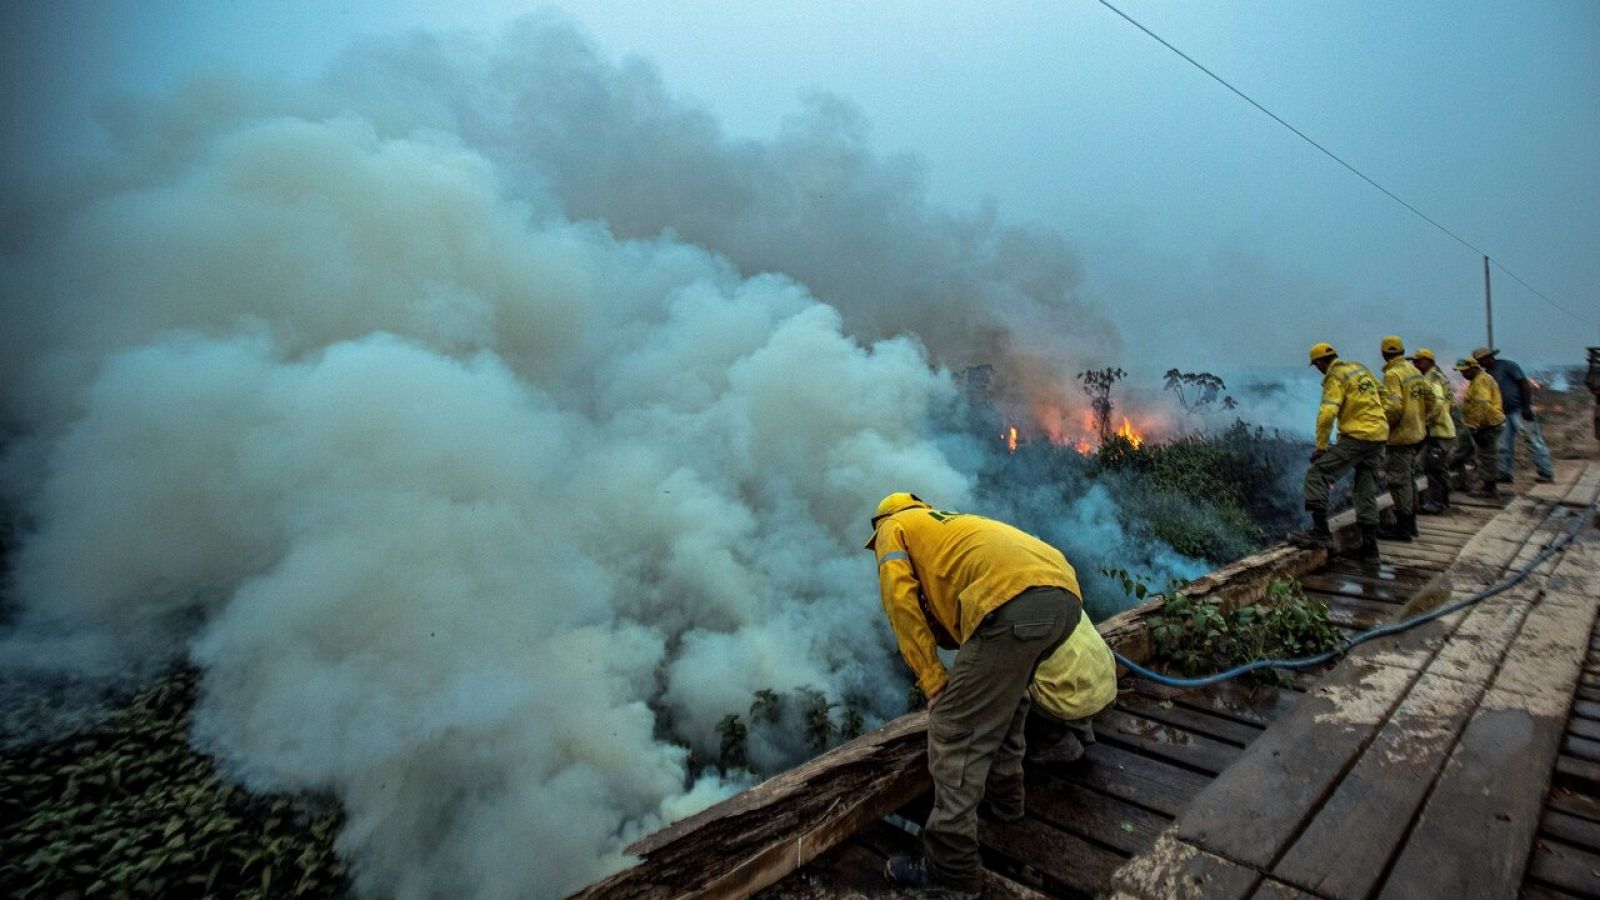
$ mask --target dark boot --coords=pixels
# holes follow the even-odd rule
[[[1406,525],[1403,517],[1399,513],[1394,513],[1395,521],[1391,524],[1382,524],[1376,527],[1375,536],[1379,539],[1403,542],[1410,542],[1412,538],[1411,531]]]
[[[1359,525],[1361,541],[1354,555],[1359,561],[1370,563],[1377,563],[1381,561],[1380,549],[1377,542],[1377,527],[1368,525]]]
[[[1475,491],[1470,492],[1470,496],[1481,499],[1497,500],[1500,496],[1498,488],[1498,482],[1492,477],[1485,479],[1480,489]]]
[[[1325,510],[1313,509],[1310,512],[1312,523],[1309,529],[1293,531],[1288,536],[1289,543],[1295,546],[1310,549],[1324,548],[1332,548],[1332,536],[1328,526]]]
[[[1410,537],[1414,539],[1420,536],[1417,524],[1417,518],[1415,513],[1399,517],[1401,526],[1406,529]]]

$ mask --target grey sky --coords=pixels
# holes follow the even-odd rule
[[[712,111],[730,137],[767,137],[808,90],[836,93],[864,109],[879,151],[919,156],[936,199],[960,209],[988,203],[1003,220],[1041,222],[1067,234],[1082,256],[1086,292],[1112,310],[1137,369],[1220,368],[1245,362],[1296,363],[1313,340],[1330,339],[1348,355],[1375,361],[1378,338],[1392,331],[1455,356],[1483,341],[1481,259],[1395,204],[1091,0],[1004,4],[787,2],[603,2],[558,3],[614,58],[636,56],[658,67],[669,90]],[[1600,320],[1600,5],[1589,2],[1122,2],[1120,7],[1591,322]],[[488,0],[303,2],[23,2],[3,10],[7,169],[51,139],[79,140],[91,101],[125,91],[152,91],[198,65],[304,77],[353,39],[413,27],[492,29],[533,5]],[[1514,359],[1575,364],[1600,331],[1555,310],[1496,270],[1496,341]]]

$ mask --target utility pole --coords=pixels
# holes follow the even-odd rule
[[[1493,333],[1492,307],[1489,256],[1483,256],[1484,264],[1485,304],[1486,310],[1487,346],[1492,349],[1495,347]]]

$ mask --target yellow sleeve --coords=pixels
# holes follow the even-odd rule
[[[1323,396],[1318,411],[1316,426],[1316,448],[1323,450],[1327,449],[1334,424],[1344,399],[1344,386],[1341,379],[1329,377],[1324,380]]]
[[[1475,428],[1482,427],[1488,419],[1488,398],[1482,388],[1482,384],[1478,379],[1474,379],[1470,384],[1463,400],[1463,420],[1468,427]]]
[[[1404,410],[1404,387],[1397,371],[1389,369],[1384,371],[1383,388],[1381,392],[1382,404],[1388,424],[1392,427],[1398,423]]]
[[[875,545],[882,602],[903,656],[925,696],[933,697],[945,684],[949,676],[936,652],[936,643],[919,600],[921,587],[917,580],[905,545],[903,529],[892,520],[879,526]]]

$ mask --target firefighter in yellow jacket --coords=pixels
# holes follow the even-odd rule
[[[1384,359],[1384,407],[1390,431],[1387,441],[1385,472],[1396,522],[1379,528],[1377,536],[1386,539],[1410,542],[1417,534],[1415,480],[1421,469],[1420,456],[1434,409],[1432,392],[1421,372],[1406,358],[1403,342],[1398,336],[1390,335],[1381,340],[1381,352]]]
[[[1449,508],[1449,468],[1450,456],[1456,440],[1456,431],[1452,414],[1453,392],[1444,371],[1438,367],[1433,350],[1420,347],[1412,358],[1412,363],[1422,375],[1434,399],[1422,454],[1422,467],[1428,483],[1427,494],[1418,504],[1418,512],[1428,514],[1441,514]]]
[[[935,509],[912,494],[901,492],[883,498],[872,517],[873,535],[866,545],[875,552],[882,601],[902,654],[929,702],[929,766],[934,784],[934,804],[923,830],[923,854],[890,858],[886,869],[891,880],[907,887],[978,896],[982,881],[976,822],[981,801],[994,818],[1011,821],[1023,816],[1025,725],[1031,704],[1029,689],[1037,667],[1073,633],[1084,616],[1075,572],[1056,548],[1008,524],[970,514]],[[948,673],[937,655],[936,627],[960,647]]]
[[[1317,417],[1315,442],[1304,484],[1305,506],[1312,518],[1311,528],[1290,534],[1291,542],[1304,547],[1330,547],[1333,540],[1327,524],[1327,508],[1332,484],[1347,471],[1355,469],[1353,496],[1362,539],[1357,555],[1368,561],[1379,558],[1376,536],[1378,521],[1377,496],[1385,443],[1390,435],[1381,387],[1370,371],[1356,362],[1339,359],[1335,348],[1322,341],[1309,347],[1310,364],[1323,373],[1322,398]],[[1330,436],[1337,421],[1338,441],[1330,446]]]
[[[1499,387],[1492,375],[1482,369],[1475,359],[1460,359],[1455,366],[1469,384],[1462,402],[1463,423],[1470,429],[1476,454],[1476,472],[1481,485],[1479,490],[1470,492],[1474,496],[1490,499],[1498,498],[1498,446],[1506,420]]]

